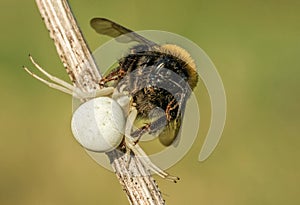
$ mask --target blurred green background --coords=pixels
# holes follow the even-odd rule
[[[300,204],[300,167],[299,162],[300,88],[300,2],[295,0],[209,1],[186,0],[182,1],[133,1],[69,0],[81,28],[92,50],[109,39],[98,35],[89,27],[89,19],[98,16],[110,18],[134,30],[152,29],[169,31],[187,37],[204,49],[214,62],[224,82],[228,103],[227,122],[221,142],[211,157],[203,163],[197,162],[198,154],[209,125],[209,99],[203,84],[199,85],[199,101],[202,115],[199,138],[186,157],[167,171],[182,178],[176,185],[156,177],[162,192],[168,204],[176,205],[187,204],[225,205],[282,204]],[[22,65],[32,66],[28,59],[29,52],[48,71],[63,79],[68,79],[43,22],[34,1],[1,0],[0,5],[1,36],[0,67],[1,114],[0,119],[0,204],[44,205],[89,204],[129,204],[114,174],[97,165],[74,140],[70,132],[71,107],[71,97],[51,89],[30,77],[21,69]]]

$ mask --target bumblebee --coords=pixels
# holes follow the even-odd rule
[[[175,145],[179,138],[179,134],[186,103],[192,91],[196,87],[198,80],[198,76],[194,61],[188,52],[179,46],[171,44],[166,44],[160,45],[114,22],[104,18],[95,18],[90,21],[91,26],[97,33],[116,38],[119,42],[127,43],[133,41],[139,44],[132,47],[125,56],[119,59],[116,67],[102,78],[99,83],[102,88],[112,86],[116,88],[119,92],[128,93],[132,100],[132,106],[135,106],[138,114],[136,119],[147,122],[132,132],[132,137],[136,138],[136,144],[142,136],[147,133],[151,135],[158,135],[159,141],[165,146]]]

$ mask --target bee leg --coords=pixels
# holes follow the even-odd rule
[[[168,104],[165,112],[167,117],[167,120],[170,121],[172,117],[170,113],[172,110],[176,109],[179,105],[175,99],[174,99],[170,102],[168,103],[170,104]]]
[[[126,73],[123,69],[119,69],[117,70],[112,72],[108,75],[107,76],[102,78],[99,83],[99,84],[102,88],[106,83],[113,81],[118,80],[122,78],[126,75]]]
[[[147,123],[147,124],[136,130],[132,133],[132,137],[134,138],[133,144],[136,145],[144,134],[149,133],[151,124],[149,123]]]
[[[135,139],[134,144],[137,144],[143,135],[147,133],[151,134],[156,132],[158,131],[162,128],[167,125],[167,117],[164,115],[158,119],[153,122],[147,124],[136,130],[132,133],[131,132],[131,136]]]

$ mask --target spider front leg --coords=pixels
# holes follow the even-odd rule
[[[137,143],[131,133],[133,125],[134,122],[137,116],[137,110],[133,107],[129,114],[127,118],[125,129],[125,141],[128,157],[129,155],[128,166],[130,162],[130,152],[132,151],[138,158],[146,168],[153,172],[157,174],[161,177],[172,181],[176,183],[179,178],[175,176],[172,176],[162,170],[154,164],[152,163],[150,159],[147,155]],[[156,125],[162,121],[160,121],[161,117],[159,120],[155,121],[154,125]],[[156,126],[155,130],[158,127]]]
[[[90,93],[84,92],[80,90],[74,86],[50,74],[42,68],[39,64],[35,62],[31,55],[29,55],[30,60],[36,68],[50,80],[50,81],[44,79],[29,70],[27,67],[23,66],[23,69],[29,74],[36,79],[49,86],[50,87],[68,94],[73,96],[79,99],[91,98],[95,97],[106,96],[110,95],[113,93],[114,89],[113,87],[105,87],[99,90],[97,90],[93,93]]]

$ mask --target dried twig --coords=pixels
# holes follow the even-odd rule
[[[36,0],[37,5],[43,19],[50,33],[50,36],[53,40],[58,53],[69,76],[74,85],[83,91],[90,92],[100,88],[97,83],[101,77],[92,56],[73,15],[68,4],[67,0]],[[116,173],[117,177],[124,189],[131,204],[136,205],[144,204],[145,205],[158,205],[165,204],[160,192],[153,178],[149,174],[138,158],[131,156],[133,157],[128,167],[127,158],[123,153],[115,151],[106,154],[110,160],[112,166]]]

